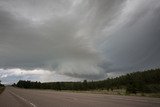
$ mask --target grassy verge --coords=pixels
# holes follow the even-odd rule
[[[160,93],[137,93],[136,95],[134,94],[129,94],[132,96],[138,96],[151,97],[160,98]]]
[[[1,87],[0,85],[0,95],[5,89],[5,87]]]
[[[81,91],[75,90],[59,90],[45,89],[37,89],[40,90],[47,90],[51,91],[64,92],[75,93],[79,93],[94,94],[99,94],[114,95],[128,96],[132,96],[147,97],[160,98],[160,93],[139,93],[135,94],[129,93],[131,94],[126,93],[126,89],[121,89],[107,90],[95,90],[83,91],[79,90]],[[31,89],[34,90],[38,90],[36,89]],[[18,86],[17,88],[19,88]],[[20,89],[22,89],[21,87]]]
[[[151,97],[160,98],[160,93],[143,93],[131,94],[127,94],[125,89],[117,89],[115,90],[98,90],[84,91],[80,91],[66,90],[62,90],[62,92],[68,92],[83,93],[87,93],[96,94],[100,94],[115,95],[130,96],[137,96],[142,97],[140,96],[145,97]]]
[[[85,91],[81,91],[67,90],[60,90],[63,92],[70,92],[79,93],[83,93],[96,94],[101,94],[114,95],[126,95],[126,93],[124,89],[119,89],[115,90],[95,90]]]

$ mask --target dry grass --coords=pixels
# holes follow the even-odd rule
[[[65,92],[69,92],[82,93],[87,93],[98,94],[102,94],[115,95],[126,95],[126,90],[124,89],[117,89],[112,91],[110,90],[96,90],[84,91],[80,91],[66,90],[61,90]]]
[[[85,93],[100,94],[115,95],[130,96],[137,96],[142,97],[140,96],[147,97],[151,97],[160,98],[160,93],[144,93],[130,94],[126,94],[126,90],[124,89],[117,89],[113,90],[98,90],[84,91],[71,91],[67,90],[69,91],[65,90],[66,91],[62,90],[65,92],[70,92],[81,93]]]

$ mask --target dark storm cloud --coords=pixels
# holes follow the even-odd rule
[[[103,48],[106,49],[106,57],[107,55],[110,60],[112,64],[113,62],[112,68],[111,66],[112,71],[120,71],[122,72],[127,71],[131,71],[149,69],[159,67],[160,61],[160,41],[159,43],[160,37],[160,21],[159,23],[160,15],[160,2],[155,0],[156,1],[151,1],[147,0],[149,1],[136,1],[140,4],[133,5],[135,4],[128,4],[128,9],[130,9],[130,11],[126,10],[125,14],[121,16],[122,20],[121,18],[122,24],[121,22],[118,28],[119,29],[114,29],[117,31],[110,35],[111,37],[103,44]],[[132,5],[136,8],[131,9]]]
[[[157,0],[83,0],[74,1],[70,0],[69,1],[63,0],[52,1],[52,0],[47,1],[35,0],[1,0],[0,3],[0,68],[5,69],[9,69],[18,68],[28,70],[40,69],[53,71],[61,75],[65,75],[78,78],[95,79],[105,78],[108,72],[126,72],[134,70],[147,69],[147,68],[158,67],[160,62],[160,25],[159,21],[160,17],[160,2]]]

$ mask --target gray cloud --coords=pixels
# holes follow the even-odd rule
[[[160,11],[159,13],[160,7],[160,2],[156,1],[143,1],[143,0],[139,2],[138,1],[134,1],[139,3],[135,3],[131,4],[127,4],[130,9],[130,11],[126,10],[122,16],[120,17],[121,21],[118,26],[118,29],[115,28],[117,27],[113,27],[113,29],[116,29],[116,32],[112,33],[110,38],[103,44],[103,48],[106,49],[106,54],[113,64],[114,63],[112,68],[113,70],[115,69],[121,71],[138,70],[151,69],[149,68],[159,67],[160,60],[160,42],[159,44],[160,36],[160,24],[158,20],[160,19]],[[131,7],[135,7],[136,8],[131,8]]]
[[[101,79],[106,77],[108,72],[126,72],[134,70],[147,69],[147,68],[158,67],[160,62],[160,42],[159,44],[160,36],[160,25],[159,21],[160,17],[160,2],[157,0],[152,1],[150,0],[133,0],[135,1],[127,0],[88,0],[76,1],[68,0],[70,1],[60,0],[55,1],[49,0],[50,1],[32,0],[14,0],[16,1],[8,0],[1,0],[0,3],[0,68],[5,69],[9,69],[18,68],[26,70],[42,69],[56,72],[57,74],[86,79]]]

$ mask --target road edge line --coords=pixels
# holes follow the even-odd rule
[[[15,94],[14,92],[10,91],[9,92],[17,97],[25,102],[29,103],[31,106],[36,107],[38,107],[30,101],[25,99],[26,98],[24,98],[20,96]]]

